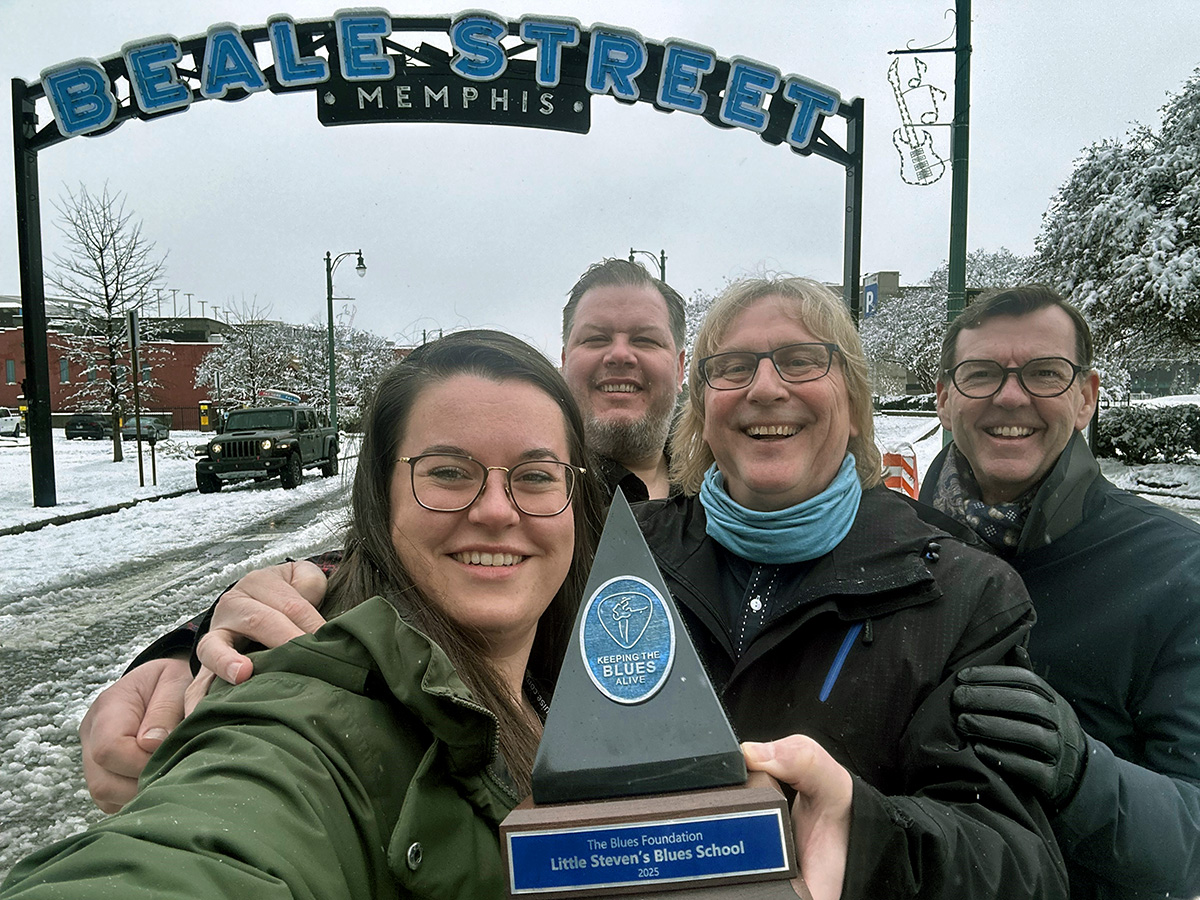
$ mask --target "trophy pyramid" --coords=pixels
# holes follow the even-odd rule
[[[535,803],[557,803],[708,788],[745,783],[747,773],[737,739],[716,696],[627,501],[619,490],[610,508],[575,625],[575,637],[562,666],[533,771],[533,796]]]
[[[681,900],[794,898],[800,893],[789,809],[775,781],[762,773],[747,773],[739,745],[628,504],[619,490],[612,503],[557,684],[532,773],[533,793],[507,816],[500,829],[510,897],[536,894],[544,898],[630,895],[630,900],[670,895]]]

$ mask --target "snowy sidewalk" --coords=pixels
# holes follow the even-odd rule
[[[12,534],[33,523],[44,523],[76,517],[164,496],[175,496],[195,488],[195,457],[190,454],[192,446],[203,442],[205,436],[198,432],[175,432],[170,440],[162,442],[155,449],[154,467],[158,484],[152,484],[152,468],[148,445],[143,444],[143,467],[145,486],[140,486],[136,442],[124,444],[124,461],[117,463],[112,462],[112,445],[108,441],[66,440],[61,430],[54,430],[53,463],[57,506],[34,508],[29,438],[0,439],[0,535]]]

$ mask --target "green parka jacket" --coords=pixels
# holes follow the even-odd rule
[[[491,898],[505,895],[497,826],[516,801],[498,750],[496,717],[473,701],[442,649],[403,622],[389,603],[377,597],[336,618],[317,632],[255,656],[255,677],[235,688],[222,683],[171,735],[149,761],[138,796],[119,813],[18,863],[0,891],[0,898],[157,898],[313,898]]]

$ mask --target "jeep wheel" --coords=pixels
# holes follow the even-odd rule
[[[329,477],[337,475],[339,470],[339,450],[336,443],[330,446],[329,456],[325,463],[321,465],[320,470],[322,477]]]
[[[220,480],[214,475],[210,473],[197,473],[196,477],[197,485],[199,492],[203,494],[218,492],[220,489]]]
[[[292,452],[289,456],[285,465],[280,474],[281,485],[285,489],[294,489],[303,481],[303,472],[299,453]]]

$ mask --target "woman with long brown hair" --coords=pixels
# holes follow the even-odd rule
[[[565,384],[547,359],[524,342],[496,331],[460,332],[419,348],[382,378],[365,424],[344,559],[330,586],[330,621],[324,628],[255,657],[256,678],[236,687],[221,683],[151,759],[138,796],[117,815],[16,865],[0,897],[93,897],[107,892],[124,897],[501,897],[504,883],[497,834],[498,822],[527,792],[548,693],[563,657],[599,529],[599,493],[585,467],[582,420]]]

